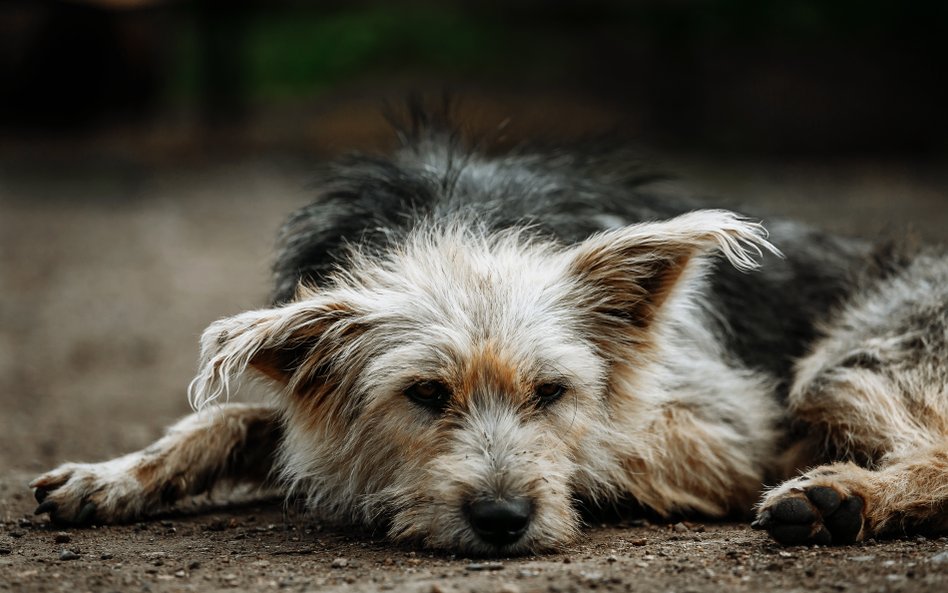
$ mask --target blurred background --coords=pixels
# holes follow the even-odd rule
[[[464,1],[122,0],[0,0],[0,424],[0,467],[33,471],[64,460],[103,457],[143,445],[175,417],[188,411],[183,391],[195,367],[198,334],[212,319],[266,303],[272,237],[286,212],[306,202],[312,165],[345,150],[381,151],[394,144],[381,111],[413,91],[436,96],[451,90],[465,126],[497,134],[512,146],[524,139],[617,133],[643,146],[663,169],[681,173],[684,185],[762,216],[796,216],[837,232],[875,236],[914,233],[931,242],[948,239],[948,60],[948,3],[943,1],[813,0]]]

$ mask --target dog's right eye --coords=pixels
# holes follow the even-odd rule
[[[443,410],[446,406],[450,398],[451,393],[448,387],[439,381],[422,381],[413,384],[406,389],[404,393],[414,402],[427,408],[438,411]]]

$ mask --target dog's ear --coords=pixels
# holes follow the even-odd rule
[[[198,373],[189,386],[189,399],[193,407],[198,408],[220,397],[229,395],[231,379],[239,377],[249,367],[288,390],[297,391],[308,383],[328,376],[339,355],[361,331],[356,311],[346,304],[315,294],[276,308],[251,311],[216,321],[204,331],[201,341],[201,360]]]
[[[762,249],[778,255],[779,251],[767,241],[767,233],[761,225],[724,210],[700,210],[665,221],[633,225],[595,235],[574,247],[571,252],[570,270],[583,284],[586,303],[601,319],[612,325],[619,324],[643,330],[647,329],[670,296],[683,285],[685,276],[701,272],[701,262],[714,253],[721,253],[739,270],[750,271],[759,265],[755,258],[762,256]]]

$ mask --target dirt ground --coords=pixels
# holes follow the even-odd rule
[[[62,531],[31,515],[34,504],[26,483],[37,473],[62,462],[99,460],[144,446],[160,433],[161,428],[188,411],[184,390],[195,367],[198,334],[211,320],[265,303],[272,239],[283,214],[306,201],[307,163],[298,158],[246,158],[231,162],[147,165],[130,161],[74,159],[47,162],[9,157],[0,162],[0,591],[213,591],[223,589],[309,591],[615,591],[948,591],[948,538],[875,542],[844,548],[780,548],[742,524],[650,524],[632,521],[589,528],[584,539],[561,554],[489,561],[441,555],[394,546],[380,537],[285,515],[280,502],[201,514],[176,514],[136,525]],[[874,236],[899,234],[911,227],[926,240],[948,240],[948,169],[943,161],[912,162],[883,160],[755,161],[676,156],[668,159],[705,193],[726,196],[732,204],[752,204],[760,213],[798,216],[834,230]]]

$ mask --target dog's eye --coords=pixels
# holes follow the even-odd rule
[[[567,389],[565,385],[551,382],[539,384],[535,389],[535,395],[540,405],[548,405],[561,398]]]
[[[442,410],[447,404],[450,398],[451,393],[448,387],[439,381],[423,381],[415,383],[408,387],[404,392],[412,401],[430,409],[437,410]]]

